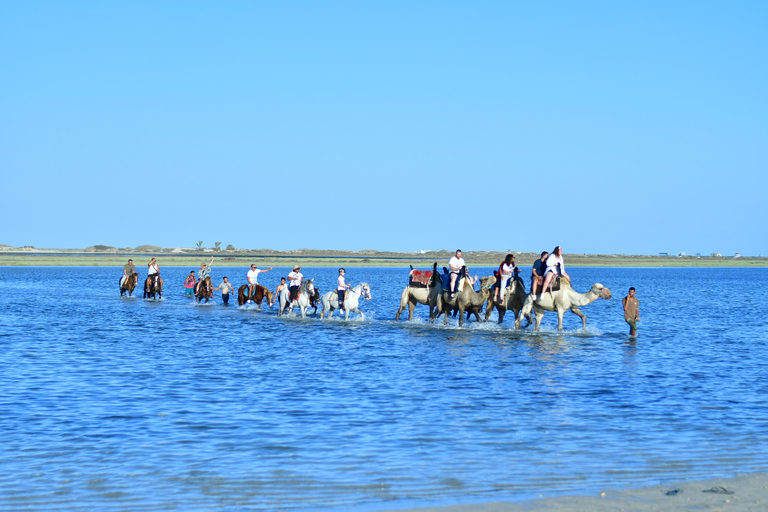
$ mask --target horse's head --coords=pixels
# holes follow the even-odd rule
[[[265,287],[264,288],[264,296],[266,297],[268,305],[271,308],[273,304],[273,295],[271,291]]]
[[[315,288],[312,279],[307,279],[304,283],[306,291],[310,296],[314,295],[314,292]]]
[[[362,288],[361,289],[361,295],[367,300],[371,300],[372,296],[371,297],[370,285],[367,283],[361,283]]]

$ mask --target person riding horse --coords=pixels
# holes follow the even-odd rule
[[[272,266],[268,269],[264,270],[258,269],[256,265],[252,264],[250,269],[247,274],[247,281],[249,288],[248,297],[252,296],[255,288],[258,284],[258,277],[259,273],[271,271],[274,267]],[[251,302],[250,300],[247,302]]]
[[[302,270],[300,266],[296,265],[288,275],[289,287],[289,304],[297,300],[299,293],[299,289],[304,280],[302,274],[298,271]]]
[[[198,282],[195,289],[195,295],[199,295],[199,288],[201,285],[206,286],[202,284],[206,277],[209,277],[210,273],[210,269],[211,269],[214,258],[212,255],[210,261],[207,267],[205,263],[202,263],[200,269],[198,273]]]

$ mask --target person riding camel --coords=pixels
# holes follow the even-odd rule
[[[135,274],[136,270],[132,259],[129,259],[127,264],[124,267],[124,275],[120,281],[120,287],[122,288],[127,279]]]
[[[249,286],[249,291],[248,295],[249,297],[253,295],[255,288],[258,284],[258,277],[259,273],[271,271],[274,267],[271,266],[269,269],[264,270],[258,269],[256,265],[252,264],[250,269],[247,274],[247,282]],[[251,302],[250,300],[247,302]]]
[[[543,283],[543,276],[546,269],[546,261],[549,255],[548,251],[543,251],[538,259],[534,262],[532,267],[531,284],[531,294],[534,298],[537,294],[538,286]]]
[[[198,272],[198,280],[197,284],[195,288],[195,294],[198,295],[199,293],[199,288],[201,284],[205,279],[205,278],[210,276],[210,270],[215,257],[211,256],[210,262],[208,264],[202,263],[199,271]]]
[[[297,300],[299,293],[299,289],[303,281],[303,275],[299,272],[302,268],[296,264],[288,275],[289,285],[289,303]]]
[[[546,261],[546,268],[540,297],[542,297],[547,290],[550,283],[558,276],[564,276],[570,283],[570,276],[564,271],[564,262],[562,254],[562,248],[558,245],[549,256]]]
[[[495,292],[495,298],[494,300],[496,303],[503,302],[506,291],[506,288],[510,280],[517,277],[519,270],[515,265],[515,259],[513,254],[507,254],[504,260],[500,265],[498,270],[499,282]]]
[[[451,299],[455,299],[456,286],[456,282],[460,274],[462,268],[466,265],[464,260],[462,257],[462,250],[456,250],[455,254],[449,261],[450,290],[451,294]]]

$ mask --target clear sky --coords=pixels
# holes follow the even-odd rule
[[[192,247],[199,241],[255,249],[497,250],[540,251],[562,245],[566,253],[655,254],[659,252],[768,254],[768,28],[768,1],[518,2],[385,1],[69,2],[0,2],[0,163],[2,182],[0,244],[79,249],[90,245]]]

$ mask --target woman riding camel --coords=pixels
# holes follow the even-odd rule
[[[546,261],[546,267],[540,298],[545,293],[549,285],[557,275],[563,276],[570,281],[570,276],[564,271],[564,262],[562,254],[562,248],[558,245],[549,256]]]
[[[498,303],[504,300],[505,290],[510,280],[519,273],[519,269],[515,265],[515,259],[513,254],[507,254],[504,261],[500,265],[498,270],[499,278],[499,283],[496,289],[494,301]]]

